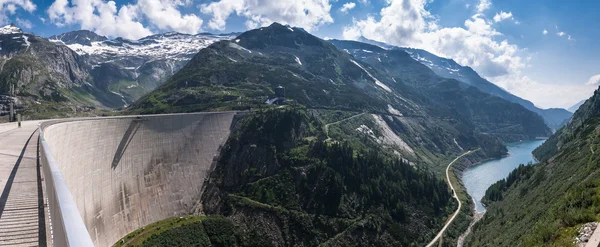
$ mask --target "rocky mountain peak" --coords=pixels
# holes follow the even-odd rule
[[[0,33],[1,35],[8,34],[19,34],[23,33],[22,29],[21,29],[14,24],[11,23],[11,24],[5,26],[1,28],[0,29]]]
[[[49,37],[50,40],[57,42],[61,42],[67,45],[74,44],[78,44],[82,45],[91,46],[92,42],[105,41],[109,39],[104,36],[99,35],[91,31],[87,30],[76,30],[78,31],[73,31]]]
[[[245,32],[236,38],[237,42],[242,46],[249,49],[263,49],[272,46],[276,46],[296,49],[302,46],[317,46],[324,47],[329,45],[328,43],[304,31],[303,29],[280,24],[276,22],[267,27],[263,27]]]

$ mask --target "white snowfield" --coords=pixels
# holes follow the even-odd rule
[[[7,25],[1,28],[0,29],[0,34],[19,34],[24,32],[19,28],[13,25]]]
[[[89,55],[105,59],[93,60],[97,63],[104,63],[116,58],[123,57],[148,57],[156,59],[188,60],[200,50],[220,40],[229,40],[234,38],[234,35],[199,34],[195,35],[184,34],[171,32],[169,33],[154,35],[137,40],[116,39],[103,41],[91,42],[91,46],[79,44],[65,44],[74,51],[81,55]],[[52,39],[51,41],[64,44],[62,40]]]

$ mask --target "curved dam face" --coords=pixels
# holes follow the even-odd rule
[[[220,147],[229,137],[234,122],[238,113],[232,112],[145,116],[141,118],[131,117],[109,118],[60,122],[44,128],[44,136],[63,175],[92,240],[96,246],[110,246],[130,232],[151,223],[174,216],[197,213],[201,210],[200,200],[205,182],[208,178],[213,162],[218,155]]]

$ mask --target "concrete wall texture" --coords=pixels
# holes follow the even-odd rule
[[[204,183],[208,178],[213,161],[217,157],[220,147],[228,138],[237,113],[230,112],[146,116],[142,118],[130,117],[72,121],[53,124],[45,128],[44,136],[57,162],[94,243],[97,246],[110,246],[130,232],[151,223],[174,216],[197,213],[201,210],[200,200]]]

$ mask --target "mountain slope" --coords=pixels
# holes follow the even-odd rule
[[[238,238],[243,242],[262,240],[260,246],[315,246],[322,244],[329,246],[346,246],[350,244],[381,246],[405,246],[422,245],[432,238],[450,208],[454,207],[449,190],[442,180],[422,170],[415,169],[404,161],[386,158],[383,153],[374,149],[355,149],[346,144],[329,143],[325,141],[326,134],[319,120],[301,109],[268,110],[249,117],[243,121],[224,147],[203,198],[203,209],[209,214],[221,214],[232,220],[245,234]]]
[[[531,102],[514,95],[483,78],[471,68],[466,66],[462,66],[455,62],[455,60],[438,57],[424,50],[407,48],[402,48],[406,51],[416,60],[431,68],[435,73],[443,77],[456,79],[475,87],[482,91],[502,98],[515,103],[519,104],[543,117],[549,127],[555,130],[561,127],[565,120],[569,119],[572,114],[564,109],[557,108],[545,109],[541,109],[537,107]]]
[[[110,91],[123,98],[119,101],[121,105],[128,105],[143,95],[153,90],[180,69],[201,49],[219,40],[230,39],[235,36],[227,34],[222,35],[204,34],[193,35],[177,33],[168,33],[152,35],[138,40],[129,40],[121,38],[109,40],[105,37],[86,30],[81,30],[50,37],[51,41],[60,44],[64,44],[85,58],[86,63],[91,67],[91,74],[97,86],[103,90]]]
[[[330,40],[334,45],[375,68],[386,73],[394,82],[406,84],[416,88],[429,99],[442,106],[450,107],[454,113],[461,116],[474,124],[480,132],[496,135],[507,141],[514,141],[548,136],[552,133],[545,125],[543,119],[521,106],[499,97],[492,96],[455,80],[441,78],[425,66],[414,60],[404,51],[395,49],[391,50],[386,50],[374,45],[351,41]]]
[[[57,45],[45,39],[32,34],[24,33],[18,28],[14,26],[7,26],[0,29],[0,94],[7,94],[11,84],[15,86],[17,106],[26,108],[23,113],[29,117],[33,114],[41,117],[47,114],[55,114],[68,115],[83,111],[89,111],[91,107],[97,107],[116,106],[112,103],[120,100],[112,94],[99,90],[94,86],[89,70],[81,57],[66,46]]]
[[[600,220],[600,211],[597,207],[600,203],[600,157],[598,153],[600,149],[600,89],[577,110],[568,124],[557,132],[541,146],[534,151],[534,155],[542,162],[535,166],[532,175],[519,180],[503,190],[500,201],[491,204],[483,220],[477,224],[469,241],[469,246],[574,246],[579,236],[578,228],[587,222],[596,222]]]
[[[271,121],[264,123],[259,121],[247,129],[253,131],[249,137],[231,136],[237,141],[229,154],[232,160],[221,160],[216,169],[232,169],[226,176],[222,173],[216,177],[217,196],[206,199],[202,208],[226,215],[242,228],[249,225],[273,225],[259,220],[283,219],[283,236],[290,236],[286,243],[299,243],[306,238],[297,239],[299,234],[320,242],[333,232],[317,226],[313,227],[304,217],[316,213],[319,223],[324,211],[311,211],[312,200],[282,201],[278,199],[305,190],[291,185],[305,181],[296,171],[307,172],[305,165],[277,170],[290,164],[287,156],[302,162],[306,156],[315,158],[325,165],[323,157],[307,153],[306,142],[325,140],[325,144],[345,143],[356,153],[369,150],[394,159],[400,159],[416,168],[433,171],[441,178],[449,161],[468,150],[480,150],[459,165],[506,155],[506,149],[497,136],[480,133],[474,122],[456,113],[456,106],[447,106],[432,98],[421,89],[409,84],[397,82],[384,71],[365,63],[325,41],[313,36],[301,29],[275,24],[271,26],[248,31],[231,40],[219,41],[202,50],[180,70],[162,85],[127,108],[127,112],[133,114],[228,110],[248,110],[251,117],[261,118],[273,109],[285,110],[306,107],[307,114],[324,124],[297,123],[302,133],[313,128],[323,128],[324,136],[300,136],[291,132],[291,137],[280,146],[271,141],[263,141],[261,137],[271,135],[263,130],[273,128]],[[354,227],[335,235],[351,243],[359,243],[362,235],[374,245],[378,245],[373,236],[388,238],[390,229],[383,225],[358,220],[359,231],[353,232]],[[461,224],[455,224],[445,237],[448,242],[456,239],[468,224],[467,213],[459,216]],[[266,104],[276,97],[275,91],[278,86],[284,86],[286,97],[282,106]],[[419,77],[422,73],[436,76],[428,68],[414,61],[404,52],[400,51],[420,69],[408,76]],[[337,186],[335,173],[326,176],[310,175],[325,185]],[[430,234],[429,229],[420,236],[406,236],[412,243],[424,243]],[[357,209],[352,206],[342,210],[354,220],[357,213],[368,207]],[[440,228],[443,223],[428,210],[422,217],[435,220]],[[364,196],[349,196],[346,200],[355,201],[357,205],[363,205]],[[421,215],[417,205],[406,209],[409,215]],[[443,81],[431,85],[448,84],[461,85],[456,81],[435,77]],[[284,188],[261,194],[264,188],[279,188],[280,184],[285,184]],[[263,214],[264,210],[279,210],[282,215]],[[376,180],[383,184],[396,180],[382,177]],[[366,181],[360,181],[366,191],[372,187]],[[290,148],[301,144],[303,148],[289,153]],[[327,212],[337,212],[334,205]],[[234,181],[223,184],[221,179]],[[239,175],[244,178],[240,181],[234,178]],[[252,186],[254,192],[244,190]],[[350,175],[343,171],[342,178]],[[415,220],[414,226],[422,224]],[[280,232],[279,227],[271,232]],[[361,226],[374,226],[366,229]]]
[[[49,40],[56,42],[61,41],[59,42],[63,43],[67,45],[78,44],[89,46],[92,46],[92,42],[99,42],[108,40],[108,38],[104,36],[99,35],[91,31],[85,30],[78,31],[73,31],[49,37]]]
[[[382,71],[377,70],[356,60],[350,55],[339,50],[330,43],[313,36],[301,29],[288,27],[278,24],[274,24],[268,27],[245,32],[232,41],[220,41],[202,50],[181,70],[155,91],[143,97],[128,109],[133,113],[151,113],[216,110],[237,110],[266,107],[265,101],[275,96],[273,88],[280,85],[285,86],[286,96],[293,104],[300,104],[310,108],[368,112],[390,116],[387,124],[415,131],[400,133],[416,146],[430,146],[432,152],[446,153],[450,150],[457,152],[453,137],[464,141],[463,146],[476,146],[477,139],[488,139],[472,131],[464,131],[472,128],[471,123],[460,118],[455,118],[451,110],[430,100],[413,87],[402,83],[396,83]],[[440,135],[448,132],[435,133],[435,128],[448,130],[451,134],[442,139]],[[491,156],[502,155],[502,150],[490,151]],[[440,137],[434,139],[424,138],[422,134]],[[413,121],[418,127],[411,127]]]
[[[412,58],[428,67],[441,77],[455,79],[475,87],[481,91],[507,100],[511,102],[517,103],[534,112],[542,116],[549,127],[556,130],[562,126],[566,120],[570,118],[572,114],[568,111],[560,108],[542,109],[536,107],[533,103],[512,94],[483,78],[471,68],[467,66],[463,66],[450,59],[439,57],[424,50],[409,48],[401,48],[388,45],[384,43],[373,41],[362,37],[358,40],[361,42],[379,46],[389,50],[398,49],[406,51]]]

